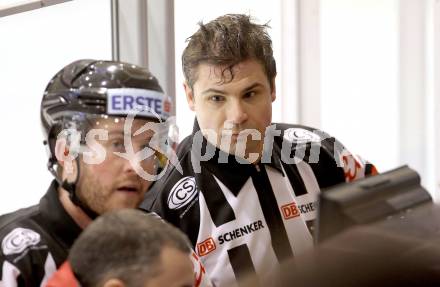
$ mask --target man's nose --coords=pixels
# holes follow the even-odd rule
[[[126,173],[135,173],[136,171],[136,162],[134,158],[133,157],[129,157],[129,158],[123,160],[123,172]]]
[[[231,103],[231,104],[228,108],[228,121],[234,124],[240,124],[244,122],[248,119],[248,115],[245,107],[244,104],[239,101],[235,101]]]

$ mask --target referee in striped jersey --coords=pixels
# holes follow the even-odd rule
[[[190,37],[182,56],[183,70],[185,77],[184,87],[189,107],[196,115],[193,133],[182,141],[178,147],[179,167],[169,168],[165,174],[147,194],[141,208],[155,212],[187,234],[198,256],[215,286],[239,286],[240,278],[254,272],[262,286],[271,286],[268,275],[274,272],[282,261],[293,257],[313,247],[313,232],[312,223],[316,216],[316,199],[320,190],[341,183],[357,179],[376,172],[375,167],[348,152],[340,142],[323,132],[306,126],[272,123],[272,103],[276,98],[276,65],[273,55],[271,40],[267,32],[268,25],[257,24],[247,15],[229,14],[220,17],[206,24],[200,23],[199,30]]]

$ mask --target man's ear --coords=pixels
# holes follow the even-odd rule
[[[193,90],[186,81],[183,84],[186,96],[187,101],[189,108],[193,111],[195,111],[195,100],[193,92]]]
[[[271,93],[271,98],[272,102],[275,101],[276,97],[276,92],[275,77],[273,77],[271,81],[271,88],[272,86]]]
[[[108,280],[101,286],[106,287],[125,287],[125,285],[122,281],[118,279],[113,278]]]

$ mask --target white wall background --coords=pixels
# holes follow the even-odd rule
[[[357,0],[353,1],[345,0],[321,0],[321,102],[321,127],[330,134],[334,135],[350,149],[376,164],[381,171],[387,170],[396,166],[399,158],[399,106],[398,83],[399,64],[398,27],[398,0]]]
[[[75,60],[82,58],[94,58],[111,59],[111,35],[110,0],[77,0],[39,9],[0,18],[0,80],[2,108],[0,115],[0,130],[1,134],[0,147],[1,156],[0,173],[0,214],[33,204],[37,203],[39,199],[46,191],[52,177],[46,167],[47,156],[43,144],[43,139],[40,122],[40,102],[46,85],[53,75],[62,67]]]

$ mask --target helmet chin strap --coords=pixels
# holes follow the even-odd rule
[[[53,174],[55,178],[59,185],[69,193],[69,197],[73,204],[79,207],[93,220],[100,215],[94,211],[84,202],[77,196],[76,188],[79,178],[80,170],[79,157],[76,158],[77,168],[77,175],[75,181],[72,183],[65,180],[61,180],[57,174],[53,167],[56,162],[53,158],[49,159],[48,166],[49,171]]]

